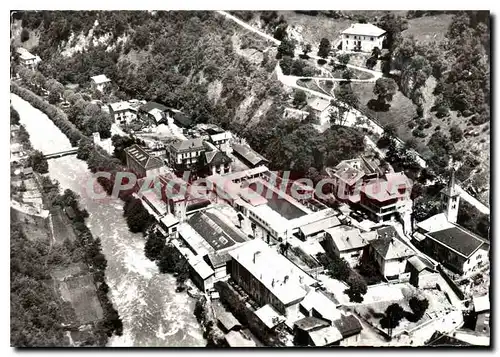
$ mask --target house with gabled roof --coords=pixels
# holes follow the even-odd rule
[[[358,228],[344,225],[340,225],[326,230],[324,242],[325,249],[331,256],[335,256],[344,259],[353,267],[358,266],[363,255],[364,249],[368,246],[368,242]]]
[[[192,167],[197,164],[200,160],[200,156],[204,153],[206,149],[204,145],[204,139],[197,137],[199,138],[190,138],[186,140],[178,140],[171,143],[167,146],[167,155],[168,161],[176,170],[183,169]]]
[[[357,23],[353,24],[342,32],[342,50],[347,51],[351,51],[372,52],[375,47],[378,47],[381,51],[386,35],[386,31],[372,24],[366,23],[367,24]]]
[[[387,278],[397,278],[406,271],[407,262],[409,258],[415,255],[415,253],[409,246],[402,242],[402,239],[393,226],[387,226],[377,230],[378,239],[369,240],[370,247],[369,249],[370,255],[378,264],[380,273]]]

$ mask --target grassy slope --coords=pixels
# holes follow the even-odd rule
[[[404,37],[409,37],[414,36],[417,41],[424,43],[433,41],[441,42],[445,40],[445,36],[453,17],[451,14],[440,14],[442,15],[428,16],[411,19],[408,20],[408,29],[402,32]]]

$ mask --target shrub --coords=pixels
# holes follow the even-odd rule
[[[25,28],[23,28],[22,32],[21,30],[21,34],[20,38],[22,43],[23,41],[23,43],[27,41],[28,39],[29,41],[30,35],[29,31]]]
[[[463,137],[463,133],[459,126],[457,125],[453,125],[450,129],[450,137],[452,141],[456,143],[461,141]]]
[[[412,310],[413,313],[409,318],[410,321],[414,322],[418,321],[424,316],[425,312],[429,306],[429,302],[425,298],[421,300],[416,297],[412,297],[409,302],[409,305]]]

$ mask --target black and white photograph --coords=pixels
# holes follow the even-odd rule
[[[491,92],[492,12],[484,10],[10,10],[10,346],[14,349],[41,347],[67,347],[258,348],[443,348],[491,348],[491,235]]]

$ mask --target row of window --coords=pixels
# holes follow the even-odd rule
[[[354,40],[362,40],[366,39],[366,36],[353,36]],[[370,37],[370,41],[374,41],[374,37]],[[350,37],[350,35],[346,35],[346,38],[349,39]]]

